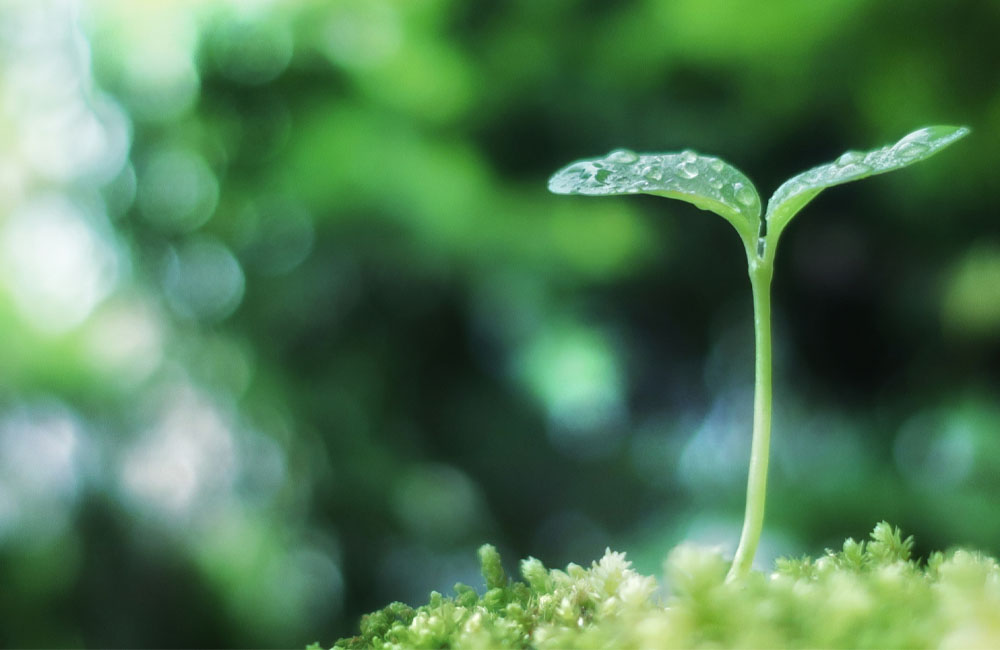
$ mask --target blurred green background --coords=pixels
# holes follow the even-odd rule
[[[488,540],[511,561],[532,554],[549,565],[590,562],[611,545],[655,575],[669,546],[685,539],[734,548],[741,522],[752,391],[752,305],[741,243],[724,220],[685,204],[652,198],[587,199],[550,196],[545,180],[560,165],[624,145],[642,151],[694,150],[721,156],[752,176],[765,198],[785,178],[852,148],[878,147],[928,123],[969,124],[974,135],[921,166],[824,192],[786,232],[775,272],[776,407],[769,507],[760,559],[823,550],[885,518],[917,536],[919,551],[962,543],[1000,554],[1000,175],[1000,2],[640,0],[398,0],[66,2],[6,0],[0,14],[0,646],[291,647],[351,634],[361,613],[399,599],[415,604],[459,580],[478,585],[475,547]]]

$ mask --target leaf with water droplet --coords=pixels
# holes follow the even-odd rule
[[[703,156],[689,150],[676,153],[640,154],[624,149],[618,149],[601,158],[581,160],[564,167],[550,178],[548,188],[558,194],[600,195],[604,196],[643,193],[686,201],[704,210],[711,211],[730,221],[747,243],[755,241],[759,230],[761,207],[760,199],[751,181],[738,170],[715,157]]]
[[[902,168],[931,156],[969,133],[969,128],[939,125],[922,128],[909,134],[894,144],[865,152],[849,151],[842,155],[834,162],[818,166],[791,178],[778,188],[769,200],[765,217],[767,225],[768,238],[774,241],[790,220],[808,203],[825,188],[857,180]]]

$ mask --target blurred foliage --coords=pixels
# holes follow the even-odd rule
[[[509,557],[537,556],[551,566],[597,558],[607,545],[627,551],[648,574],[678,540],[736,543],[749,439],[752,332],[742,250],[727,225],[690,207],[647,198],[590,202],[549,196],[544,181],[563,162],[625,146],[653,152],[691,148],[733,161],[767,194],[778,181],[851,148],[889,142],[925,123],[969,124],[974,135],[927,166],[822,194],[786,234],[774,289],[778,348],[772,489],[762,559],[831,545],[885,517],[912,531],[927,549],[960,543],[1000,552],[1000,526],[992,496],[1000,486],[1000,325],[995,157],[1000,147],[1000,88],[994,63],[1000,4],[988,1],[925,3],[771,0],[749,6],[725,0],[552,1],[363,0],[168,2],[17,0],[0,4],[0,583],[0,646],[296,646],[349,633],[360,614],[392,601],[425,602],[427,591],[476,580],[469,550],[490,539]]]

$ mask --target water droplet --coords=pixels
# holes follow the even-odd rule
[[[926,127],[910,133],[896,144],[899,145],[906,143],[918,142],[926,144],[933,138],[935,127]]]
[[[890,149],[890,153],[894,156],[906,162],[908,162],[926,153],[929,148],[929,142],[933,136],[933,130],[930,128],[921,129],[906,136]]]
[[[864,160],[864,156],[862,153],[855,151],[848,151],[840,156],[836,161],[837,166],[843,166],[860,163]]]
[[[691,163],[685,163],[687,162],[681,164],[678,168],[678,173],[683,177],[688,179],[692,179],[698,176],[699,172],[697,168]]]
[[[690,150],[684,150],[679,155],[679,164],[677,168],[680,176],[687,179],[693,179],[699,175],[699,170],[695,164],[698,159],[697,154]]]
[[[722,172],[724,168],[724,164],[721,160],[717,159],[713,159],[709,164],[712,169],[717,172]]]
[[[664,175],[662,168],[658,166],[649,166],[645,171],[643,175],[646,179],[656,182],[662,180]]]
[[[928,147],[920,142],[903,140],[892,148],[892,152],[895,156],[905,161],[910,161],[924,154],[928,151]]]
[[[717,178],[714,178],[709,181],[711,187],[716,190],[721,190],[724,185],[723,181]]]
[[[814,184],[824,181],[822,170],[815,168],[808,171],[801,175],[801,180],[806,183]]]
[[[839,177],[851,176],[871,172],[871,167],[865,164],[852,163],[841,166],[836,170]]]
[[[785,185],[784,196],[787,198],[799,194],[808,189],[807,185],[799,180],[794,180]]]
[[[755,192],[749,187],[740,182],[736,182],[733,186],[734,194],[737,200],[738,201],[745,206],[750,207],[756,203],[757,199]]]
[[[634,163],[639,159],[639,155],[635,152],[627,149],[619,149],[609,153],[606,159],[611,162],[618,163]]]

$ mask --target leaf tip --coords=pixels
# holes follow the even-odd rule
[[[924,139],[930,142],[936,142],[939,148],[946,146],[968,135],[971,131],[970,127],[966,126],[944,125],[935,125],[922,128],[904,137],[901,142],[905,142],[917,139]]]
[[[575,193],[576,184],[569,182],[568,173],[575,165],[568,165],[555,173],[549,178],[547,186],[549,191],[554,194],[567,195]]]
[[[551,176],[548,180],[547,187],[549,192],[556,194],[564,194],[566,193],[559,181],[558,173]]]

